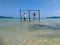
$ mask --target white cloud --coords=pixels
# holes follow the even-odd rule
[[[60,10],[55,10],[57,11],[54,11],[49,15],[54,16],[60,16]]]
[[[56,16],[60,16],[60,10],[57,10],[49,11],[42,9],[41,8],[40,15],[43,19],[45,17]]]

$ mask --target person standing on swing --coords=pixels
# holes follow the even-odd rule
[[[35,21],[35,16],[36,16],[35,12],[33,13],[34,19]]]
[[[26,21],[26,13],[24,13],[24,21]]]

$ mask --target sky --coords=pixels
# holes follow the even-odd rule
[[[41,18],[43,18],[51,16],[60,16],[60,0],[0,0],[0,16],[5,16],[16,17],[20,17],[20,11],[19,13],[20,8],[22,10],[31,10],[29,9],[38,10],[39,9],[40,10],[40,14]]]

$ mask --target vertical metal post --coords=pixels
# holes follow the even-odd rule
[[[30,10],[28,10],[29,14],[29,23],[31,21],[30,18]]]
[[[22,21],[21,10],[20,11],[20,20]]]
[[[40,10],[38,10],[39,21],[40,23]]]

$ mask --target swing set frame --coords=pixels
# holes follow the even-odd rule
[[[31,13],[30,15],[31,11],[35,11],[33,12],[37,11],[38,13],[38,21],[40,21],[40,10],[20,10],[20,19],[22,22],[22,12],[24,11],[28,11],[29,18],[28,19],[30,23],[31,21],[31,16],[30,18]]]

